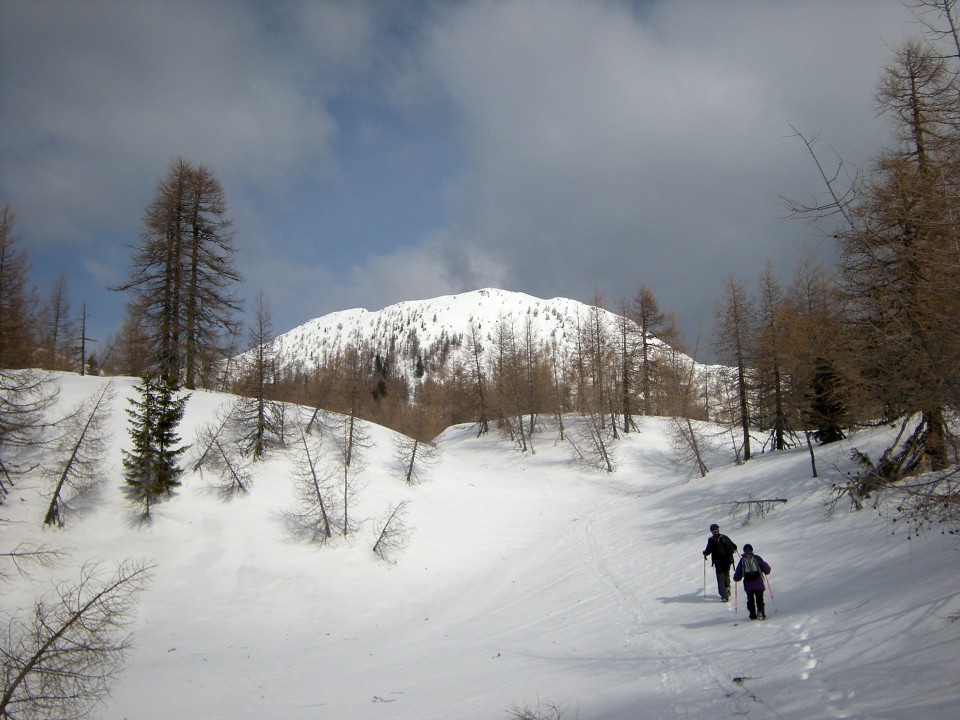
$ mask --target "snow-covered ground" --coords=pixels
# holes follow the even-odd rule
[[[451,427],[441,437],[442,458],[423,483],[409,488],[393,465],[391,432],[371,426],[372,446],[354,516],[364,524],[353,536],[321,549],[292,537],[282,516],[294,503],[288,459],[276,453],[260,466],[249,494],[224,502],[205,478],[188,473],[177,496],[156,508],[153,524],[140,527],[123,498],[119,448],[127,445],[125,409],[133,380],[115,379],[114,447],[108,481],[60,530],[42,528],[45,489],[38,479],[21,481],[0,510],[0,551],[25,541],[70,549],[74,566],[99,560],[107,571],[125,557],[156,563],[151,587],[141,595],[126,667],[100,715],[108,719],[461,720],[511,718],[513,709],[560,706],[564,720],[651,720],[671,718],[956,718],[960,710],[955,662],[960,654],[960,548],[953,537],[932,533],[911,539],[874,511],[826,513],[824,502],[853,445],[876,452],[884,431],[862,432],[843,444],[817,450],[821,478],[812,478],[806,449],[763,455],[738,468],[727,451],[714,451],[706,479],[673,464],[665,419],[647,419],[618,446],[619,469],[609,476],[579,466],[551,428],[534,438],[534,453],[520,453],[495,432],[477,439],[474,427]],[[748,621],[741,588],[738,605],[720,603],[701,554],[713,521],[741,546],[749,542],[773,567],[766,623]],[[409,500],[410,545],[387,564],[371,553],[373,522],[400,500]],[[77,577],[77,570],[61,566],[29,585],[18,579],[0,586],[5,611],[22,611],[55,580]],[[187,443],[229,396],[195,392],[180,433]],[[743,526],[728,503],[749,498],[786,498],[788,502]],[[63,375],[60,408],[73,404],[107,380]]]

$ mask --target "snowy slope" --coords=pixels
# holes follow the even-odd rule
[[[534,438],[534,453],[521,454],[493,433],[476,439],[473,427],[452,427],[441,436],[442,460],[422,484],[408,488],[392,465],[390,431],[370,426],[374,443],[355,515],[365,526],[349,539],[322,550],[292,539],[281,518],[293,502],[287,458],[278,453],[262,464],[249,495],[224,503],[201,476],[187,475],[178,496],[158,508],[152,526],[137,526],[120,493],[119,448],[127,444],[123,400],[134,381],[118,378],[113,466],[103,488],[59,530],[41,529],[43,487],[36,477],[20,483],[0,511],[3,550],[23,540],[70,549],[74,562],[146,559],[156,563],[152,587],[141,596],[127,668],[100,716],[106,718],[432,720],[509,718],[511,708],[559,703],[565,720],[620,720],[684,718],[955,718],[960,702],[954,667],[960,644],[957,541],[936,534],[910,540],[874,512],[825,514],[825,493],[853,445],[877,449],[883,440],[881,429],[819,452],[820,479],[812,479],[805,449],[763,456],[737,468],[721,447],[710,458],[711,473],[703,480],[672,464],[666,420],[649,418],[620,445],[618,471],[610,476],[582,469],[551,430]],[[750,623],[743,608],[719,603],[700,554],[714,520],[739,544],[750,542],[774,568],[767,623]],[[410,499],[411,541],[393,565],[381,562],[370,552],[373,519],[399,500]],[[18,581],[1,586],[5,611],[22,610],[55,580],[77,575],[69,567],[39,574],[35,586]],[[729,502],[749,498],[788,498],[788,502],[744,528],[729,515]],[[191,396],[182,432],[185,441],[229,397],[200,391]],[[106,379],[64,375],[60,406],[67,408]]]
[[[279,336],[275,342],[284,355],[298,355],[300,351],[330,352],[343,342],[350,342],[358,334],[376,347],[387,348],[392,340],[398,343],[400,351],[406,351],[413,334],[422,347],[428,347],[444,340],[469,337],[471,321],[476,325],[483,340],[493,341],[495,324],[501,317],[513,318],[519,332],[527,315],[533,322],[538,335],[546,339],[553,337],[562,343],[575,337],[577,314],[584,323],[589,316],[589,305],[563,298],[544,300],[522,293],[490,288],[419,301],[406,301],[375,311],[358,308],[335,312],[314,319]],[[604,310],[604,314],[612,321],[616,316]]]
[[[288,363],[310,369],[314,368],[339,351],[348,343],[358,346],[366,342],[377,351],[407,360],[411,372],[418,355],[433,355],[446,345],[461,346],[468,352],[472,326],[476,327],[481,346],[488,351],[496,340],[498,322],[511,323],[518,340],[522,337],[528,320],[534,337],[548,346],[555,342],[562,351],[570,347],[577,337],[578,327],[589,322],[591,307],[567,298],[541,299],[522,293],[490,288],[419,301],[404,301],[377,311],[354,309],[335,312],[314,319],[278,336],[272,346]],[[617,332],[620,316],[605,310],[601,311],[611,333]],[[661,346],[660,340],[652,339],[653,346]]]

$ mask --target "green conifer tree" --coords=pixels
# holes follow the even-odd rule
[[[812,397],[810,410],[811,420],[816,429],[813,436],[822,445],[845,439],[843,428],[848,421],[847,409],[842,397],[843,391],[841,378],[828,360],[818,356],[811,386]]]
[[[143,508],[143,518],[150,518],[152,503],[165,494],[169,495],[175,487],[180,485],[181,470],[177,460],[190,446],[181,446],[177,428],[183,416],[189,395],[176,397],[178,389],[162,376],[146,374],[142,377],[140,385],[136,387],[140,399],[130,398],[131,407],[127,410],[133,447],[131,451],[123,451],[123,464],[131,498]]]

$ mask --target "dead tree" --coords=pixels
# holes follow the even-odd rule
[[[213,420],[200,429],[197,433],[196,442],[192,445],[195,450],[196,458],[192,465],[192,471],[203,473],[203,469],[209,465],[217,454],[216,445],[218,441],[229,436],[229,428],[236,403],[226,406],[222,406],[214,413]]]
[[[49,373],[33,370],[14,370],[0,369],[0,504],[14,484],[15,476],[36,468],[36,463],[24,460],[31,450],[39,447],[50,425],[45,416],[46,412],[56,401],[60,387],[51,380]]]
[[[731,278],[727,279],[725,290],[725,300],[717,310],[717,350],[721,359],[730,363],[735,371],[735,378],[729,390],[736,398],[736,403],[730,425],[738,424],[742,432],[742,459],[745,463],[751,459],[750,436],[751,418],[751,393],[753,389],[750,382],[751,334],[753,308],[743,283]]]
[[[615,456],[616,438],[610,437],[611,431],[606,425],[604,413],[587,408],[581,412],[581,421],[573,433],[567,433],[567,438],[580,460],[589,467],[611,473],[615,471],[617,463]]]
[[[674,457],[679,465],[695,464],[701,477],[706,477],[709,469],[703,458],[702,446],[704,442],[701,436],[702,432],[699,427],[694,425],[693,421],[688,417],[673,417],[674,427],[671,436],[671,441]]]
[[[32,580],[31,569],[34,567],[51,568],[61,564],[66,554],[64,550],[46,548],[42,546],[36,547],[30,544],[22,543],[9,552],[0,553],[0,581],[9,581],[13,574],[6,569],[9,564],[23,579]]]
[[[567,353],[561,349],[555,336],[551,341],[549,346],[550,356],[550,388],[551,402],[557,425],[559,441],[564,442],[565,436],[564,414],[568,407],[570,389],[566,380],[567,366]]]
[[[501,317],[497,322],[495,347],[496,355],[497,394],[499,410],[498,425],[522,451],[532,450],[532,439],[527,431],[524,417],[526,406],[524,391],[526,386],[525,357],[519,343],[513,317]]]
[[[349,511],[358,487],[357,477],[366,467],[365,451],[370,447],[369,435],[362,421],[352,411],[349,415],[341,415],[335,430],[337,441],[335,463],[340,483],[340,493],[342,504],[342,519],[341,534],[347,536],[352,528],[349,518]]]
[[[539,698],[535,706],[527,704],[520,706],[514,706],[508,712],[508,717],[512,720],[561,720],[566,711],[566,706],[562,703],[557,703],[549,701],[540,701]]]
[[[240,451],[237,445],[231,443],[225,444],[218,439],[214,441],[215,453],[213,466],[218,473],[219,483],[218,488],[222,496],[226,498],[245,493],[249,490],[253,477],[250,468],[250,462]]]
[[[709,471],[704,459],[703,447],[705,443],[699,423],[695,425],[691,417],[691,389],[694,383],[695,362],[692,358],[689,363],[674,349],[672,356],[670,379],[673,386],[672,395],[679,404],[679,416],[674,417],[674,431],[671,438],[675,457],[681,465],[694,461],[701,477],[705,477]]]
[[[239,399],[232,414],[232,424],[240,435],[244,453],[258,461],[263,459],[268,449],[283,444],[283,412],[274,408],[278,403],[269,397],[272,384],[278,363],[274,346],[272,318],[269,306],[261,292],[256,301],[256,310],[249,336],[250,349],[246,355],[247,362],[236,388],[245,396]]]
[[[227,498],[247,492],[252,482],[251,461],[244,453],[238,439],[231,435],[231,423],[236,405],[218,410],[213,421],[198,432],[196,447],[198,456],[193,466],[194,471],[202,472],[207,469],[215,473],[218,480],[218,488],[223,496]]]
[[[478,426],[478,437],[489,431],[489,423],[487,402],[486,380],[483,367],[484,361],[480,329],[471,317],[468,344],[470,374],[474,389],[473,393]]]
[[[320,438],[310,435],[302,428],[295,463],[295,491],[298,502],[297,508],[285,513],[287,521],[295,531],[308,537],[311,542],[324,544],[333,538],[336,520],[340,513],[336,504],[337,494],[337,476],[325,459]]]
[[[405,500],[390,508],[383,519],[375,527],[376,540],[372,548],[373,552],[387,562],[391,554],[405,547],[409,539],[410,530],[405,522],[405,518],[409,502]]]
[[[420,482],[422,474],[435,465],[439,458],[440,450],[438,446],[432,443],[422,441],[416,437],[410,437],[398,434],[394,439],[394,456],[399,467],[403,468],[405,482],[410,485]]]
[[[126,630],[131,621],[138,595],[148,583],[151,567],[127,561],[119,566],[115,575],[107,581],[101,580],[95,568],[83,567],[78,583],[62,583],[52,595],[38,601],[31,614],[14,616],[4,628],[0,653],[0,671],[3,677],[3,689],[0,698],[0,718],[82,718],[90,716],[97,704],[104,700],[121,668],[130,640]]]
[[[580,421],[575,431],[567,434],[567,438],[579,458],[588,466],[612,473],[616,465],[613,452],[618,436],[616,422],[608,430],[605,414],[607,410],[603,392],[603,364],[597,357],[602,352],[605,327],[599,322],[599,308],[595,306],[591,308],[591,324],[586,328],[578,324],[574,354],[574,366]]]
[[[948,472],[930,473],[908,478],[890,491],[890,501],[897,513],[897,517],[912,535],[922,531],[939,525],[943,532],[953,535],[960,535],[960,468],[955,468]]]
[[[111,383],[107,383],[99,392],[87,397],[74,412],[63,420],[64,430],[57,442],[56,452],[57,464],[46,472],[55,480],[44,522],[48,526],[56,525],[62,527],[63,523],[62,510],[67,507],[64,495],[67,490],[71,490],[75,498],[95,486],[102,478],[103,466],[109,446],[110,434],[107,424],[108,417],[115,394]]]

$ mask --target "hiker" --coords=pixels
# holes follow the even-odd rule
[[[704,558],[711,556],[713,566],[716,572],[719,594],[722,602],[728,602],[731,593],[730,574],[730,569],[733,563],[734,554],[737,550],[737,545],[725,535],[721,534],[719,526],[715,523],[710,525],[711,536],[703,553]]]
[[[765,582],[762,576],[770,574],[772,568],[758,555],[754,555],[752,544],[745,544],[741,558],[738,564],[733,577],[734,582],[739,582],[742,578],[747,598],[747,604],[750,620],[766,620],[764,601]]]

